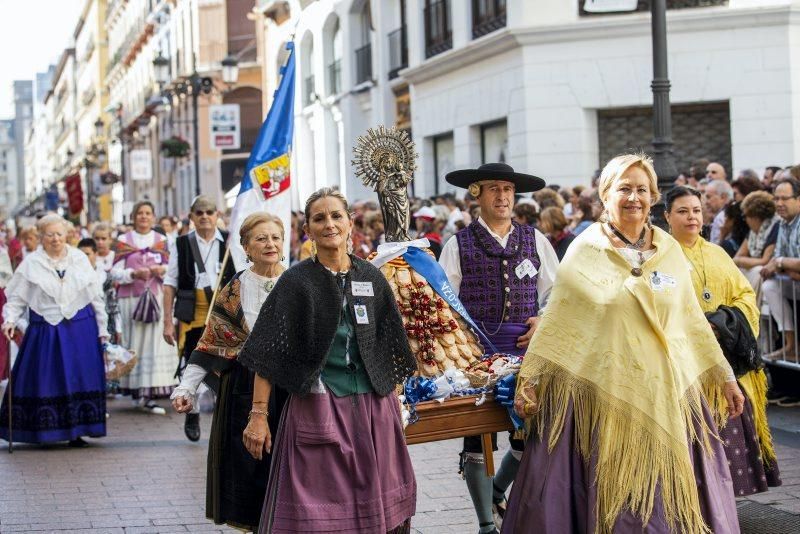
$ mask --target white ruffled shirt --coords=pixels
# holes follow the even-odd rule
[[[115,251],[112,250],[105,256],[96,255],[96,266],[100,268],[106,272],[110,272],[113,266],[115,257]]]
[[[26,257],[12,277],[5,290],[7,301],[3,309],[3,323],[17,324],[24,317],[27,307],[42,316],[48,323],[55,326],[65,319],[71,319],[80,310],[89,304],[93,306],[100,335],[107,336],[107,317],[101,282],[85,254],[76,248],[66,246],[66,256],[58,260],[53,260],[42,250],[37,250]],[[58,275],[57,270],[65,272],[62,280]]]
[[[264,277],[254,273],[251,269],[247,269],[240,275],[240,293],[241,303],[248,329],[252,330],[262,306],[279,277]],[[184,371],[180,384],[173,392],[171,399],[181,396],[188,398],[196,406],[196,391],[206,374],[206,370],[197,364],[189,364]]]

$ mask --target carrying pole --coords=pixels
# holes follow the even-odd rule
[[[214,291],[213,292],[211,302],[210,301],[205,323],[208,324],[216,297],[221,288],[220,287],[221,282],[226,268],[227,263],[230,259],[230,247],[226,247],[225,255],[222,262],[221,267],[218,273]]]
[[[13,414],[12,395],[13,391],[11,357],[11,345],[12,341],[9,341],[8,375],[7,387],[6,391],[8,400],[8,452],[9,454],[13,453]]]

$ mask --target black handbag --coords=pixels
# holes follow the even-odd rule
[[[194,289],[177,289],[176,298],[174,309],[174,316],[180,321],[186,323],[191,323],[194,318],[195,303],[196,299]]]
[[[186,323],[191,323],[194,319],[196,299],[195,293],[195,289],[178,289],[176,295],[176,301],[174,309],[174,316],[180,321]],[[198,274],[206,273],[206,269],[197,243],[197,236],[192,232],[188,237],[190,248],[197,270]],[[212,298],[213,292],[209,286],[203,288],[210,305]]]

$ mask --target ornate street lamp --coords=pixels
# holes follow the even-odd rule
[[[138,132],[140,137],[145,137],[148,135],[150,122],[149,117],[143,117],[145,116],[139,118],[137,123],[138,127]]]
[[[103,137],[104,133],[104,124],[103,119],[99,118],[94,122],[95,132],[95,137],[98,139]]]
[[[159,52],[158,56],[153,60],[154,72],[155,81],[161,86],[165,85],[169,80],[169,60],[166,58]]]
[[[238,81],[239,72],[238,61],[234,56],[229,54],[221,63],[222,67],[222,79],[229,87]]]

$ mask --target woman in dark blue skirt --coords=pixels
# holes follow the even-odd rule
[[[101,282],[84,253],[66,245],[66,221],[57,215],[47,215],[37,225],[44,247],[29,255],[14,274],[6,289],[7,302],[3,310],[3,334],[10,340],[17,324],[28,312],[29,324],[12,370],[12,387],[6,392],[0,411],[0,438],[29,443],[45,443],[68,441],[71,446],[86,446],[81,436],[100,437],[106,434],[105,378],[102,345],[106,338],[106,315]],[[9,430],[9,394],[11,398],[11,437]]]

